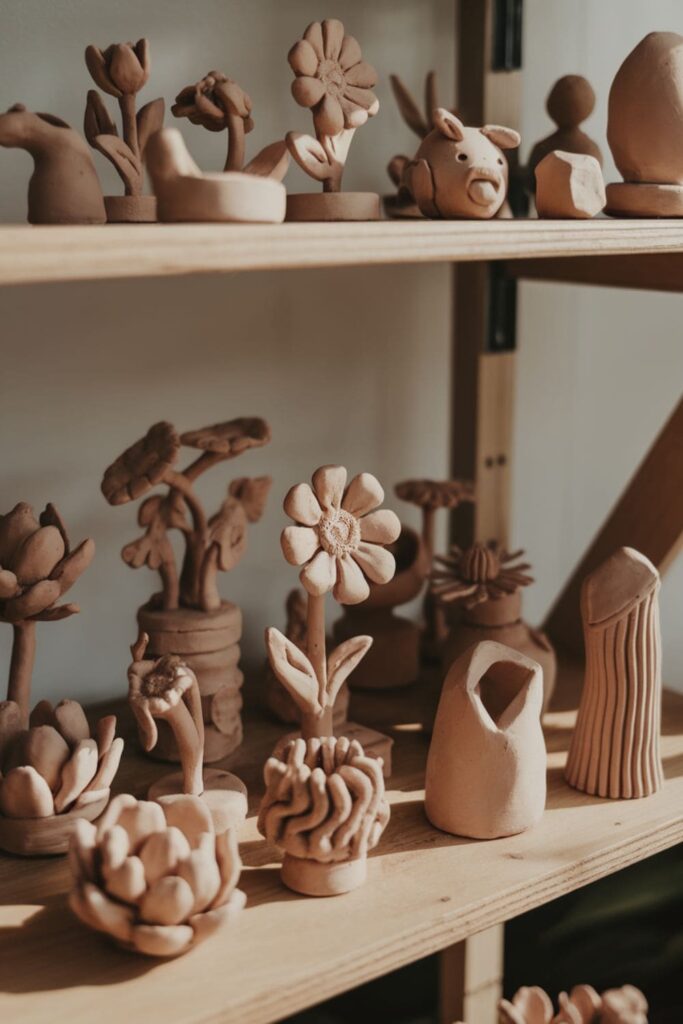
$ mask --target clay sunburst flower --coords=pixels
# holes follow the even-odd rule
[[[312,475],[312,487],[305,483],[296,484],[287,494],[284,504],[285,511],[298,525],[285,527],[280,543],[285,557],[290,564],[304,566],[299,577],[308,594],[319,597],[332,590],[334,598],[341,604],[355,604],[364,601],[370,595],[366,576],[376,584],[388,583],[395,571],[395,557],[382,546],[397,541],[401,528],[397,515],[391,511],[377,509],[384,499],[384,492],[378,480],[369,473],[357,474],[346,487],[347,471],[342,466],[323,466]]]
[[[471,609],[488,600],[496,600],[534,582],[528,572],[530,564],[518,561],[525,555],[523,550],[509,553],[492,541],[487,544],[477,543],[464,550],[452,545],[448,556],[434,556],[437,567],[431,575],[431,590],[438,601],[446,603],[462,600],[465,608]]]
[[[175,117],[187,117],[192,124],[199,125],[214,132],[228,131],[228,150],[224,170],[241,171],[243,166],[245,153],[245,135],[253,130],[254,124],[251,114],[252,102],[249,96],[238,83],[221,72],[213,70],[195,84],[186,87],[178,93],[172,112]]]
[[[162,481],[165,475],[176,460],[180,446],[180,440],[174,428],[170,423],[162,421],[152,426],[144,437],[123,452],[105,472],[101,486],[102,493],[111,505],[118,505],[134,500]]]

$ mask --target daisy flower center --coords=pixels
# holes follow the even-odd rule
[[[326,552],[335,557],[342,557],[356,549],[360,541],[360,526],[357,519],[349,513],[342,509],[329,511],[324,513],[318,525],[318,533],[321,546]]]
[[[341,96],[345,83],[344,75],[338,63],[333,60],[326,59],[320,62],[318,67],[317,76],[324,84],[329,94],[335,96]]]
[[[461,565],[463,579],[473,583],[485,583],[497,578],[501,568],[499,559],[493,552],[482,546],[476,545],[463,554]]]

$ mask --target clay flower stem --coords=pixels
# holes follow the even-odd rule
[[[202,474],[219,463],[233,459],[240,453],[235,452],[225,453],[205,451],[190,464],[182,473],[186,480],[192,483]]]
[[[244,163],[245,153],[245,141],[244,122],[241,116],[226,112],[226,118],[228,137],[228,147],[227,156],[224,168],[225,171],[241,171]],[[227,100],[225,110],[228,111]]]
[[[203,738],[204,730],[198,686],[194,682],[189,692],[189,697],[192,708],[191,712],[182,699],[161,716],[167,721],[174,734],[181,760],[185,793],[195,796],[201,795],[204,789],[202,772],[203,752]]]
[[[27,620],[13,624],[13,630],[14,634],[7,694],[7,700],[15,702],[19,707],[24,728],[28,728],[30,708],[30,692],[36,645],[36,625],[34,621]]]
[[[183,497],[191,513],[194,529],[188,536],[185,556],[181,573],[181,586],[184,596],[194,605],[198,598],[200,571],[206,547],[207,527],[207,520],[202,506],[193,489],[190,481],[185,474],[169,469],[164,475],[163,480],[170,488],[179,492]]]
[[[307,654],[318,680],[320,705],[324,709],[321,716],[307,712],[302,715],[302,736],[304,740],[333,736],[333,708],[327,706],[326,694],[327,686],[326,642],[325,627],[325,595],[317,596],[308,594],[307,613]]]
[[[217,584],[218,576],[218,547],[214,543],[205,554],[201,567],[199,585],[199,599],[200,607],[205,611],[218,610],[221,606],[221,599]]]
[[[430,565],[434,559],[436,507],[423,506],[422,513],[422,534]]]
[[[328,157],[333,173],[323,181],[323,192],[337,193],[341,191],[341,183],[350,146],[356,130],[355,128],[344,129],[339,135],[333,137],[324,135],[318,135],[318,140],[323,147]]]
[[[124,140],[138,159],[140,158],[136,112],[136,98],[134,94],[124,94],[119,99],[122,123],[122,131]],[[141,195],[142,187],[141,175],[138,175],[136,185],[131,188],[126,184],[125,195]]]
[[[158,570],[162,581],[163,605],[163,610],[177,610],[179,606],[180,588],[179,583],[179,579],[174,557],[163,559]]]

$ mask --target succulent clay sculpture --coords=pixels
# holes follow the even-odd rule
[[[492,541],[487,544],[476,543],[463,551],[454,545],[447,556],[436,556],[431,581],[431,589],[436,600],[448,610],[456,603],[462,606],[461,616],[451,621],[450,633],[443,646],[442,656],[444,667],[448,667],[473,644],[483,640],[493,640],[517,651],[541,665],[543,686],[543,709],[547,708],[555,686],[556,676],[556,657],[553,647],[545,634],[529,626],[522,618],[522,589],[535,581],[529,574],[530,565],[519,561],[524,555],[523,551],[508,553]]]
[[[123,794],[115,797],[97,825],[79,820],[71,841],[68,857],[74,884],[68,900],[72,910],[85,926],[105,934],[125,949],[155,957],[172,957],[183,954],[224,925],[233,923],[246,903],[246,896],[237,886],[242,866],[234,830],[216,835],[208,809],[198,797],[184,796],[174,803],[162,806]]]
[[[25,149],[34,159],[34,170],[29,182],[28,193],[28,221],[32,224],[101,224],[107,221],[102,192],[90,151],[81,136],[65,122],[53,115],[29,112],[23,104],[15,104],[5,113],[0,115],[0,146]]]
[[[241,610],[233,603],[222,601],[217,585],[218,572],[231,570],[245,554],[248,526],[262,517],[271,482],[269,477],[235,479],[229,484],[227,496],[217,513],[208,519],[193,485],[197,478],[210,468],[270,442],[270,427],[260,418],[241,418],[179,435],[170,423],[158,422],[107,469],[102,482],[102,492],[110,504],[119,505],[141,497],[158,485],[166,486],[166,493],[148,495],[139,508],[138,520],[145,533],[122,549],[123,560],[134,569],[145,565],[159,572],[163,589],[138,610],[138,628],[150,637],[148,657],[154,659],[167,655],[179,655],[198,677],[205,724],[204,761],[217,761],[238,747],[242,738],[240,689],[244,678],[238,667],[242,624]],[[166,723],[161,722],[155,756],[177,761],[178,751]],[[178,573],[169,531],[178,530],[186,542],[182,570]],[[176,467],[181,445],[200,450],[201,454],[182,471]]]
[[[600,165],[597,159],[590,155],[573,153],[556,150],[546,155],[535,167],[536,191],[536,207],[539,218],[570,218],[583,219],[592,218],[602,211],[606,203],[605,188]]]
[[[380,198],[376,193],[341,192],[341,184],[350,146],[356,131],[379,111],[379,102],[372,90],[378,80],[376,70],[362,58],[360,46],[354,37],[346,35],[342,21],[330,19],[310,24],[288,54],[288,60],[295,76],[291,92],[299,105],[312,110],[316,137],[290,131],[285,138],[289,152],[305,173],[323,185],[323,194],[310,193],[289,195],[287,201],[287,220],[303,221],[376,220],[380,217]]]
[[[156,220],[156,201],[154,196],[143,195],[143,162],[148,139],[162,127],[165,107],[163,99],[159,98],[147,103],[136,114],[136,95],[148,81],[150,70],[150,54],[148,40],[143,38],[136,43],[115,43],[102,50],[91,44],[85,49],[85,61],[94,83],[107,94],[117,99],[121,114],[122,136],[118,131],[99,93],[93,89],[88,91],[84,122],[85,135],[89,143],[111,162],[124,183],[125,196],[104,196],[108,222],[152,222]]]
[[[546,794],[546,751],[540,720],[543,691],[541,668],[536,662],[499,643],[485,640],[470,647],[449,669],[440,698],[427,760],[425,783],[425,811],[432,824],[445,832],[477,839],[489,839],[517,834],[538,823],[544,811]]]
[[[607,138],[616,165],[625,181],[607,185],[607,212],[618,216],[667,217],[683,217],[683,36],[669,32],[652,32],[643,38],[622,63],[611,86],[608,104]]]
[[[230,828],[236,828],[247,818],[247,791],[241,780],[231,773],[214,769],[203,771],[204,729],[202,702],[196,676],[182,659],[173,655],[165,655],[158,659],[144,659],[150,637],[142,633],[131,649],[133,661],[128,670],[129,703],[136,719],[142,745],[146,752],[151,752],[158,740],[157,720],[165,721],[172,731],[180,756],[182,771],[160,778],[150,788],[148,796],[162,804],[172,802],[181,794],[201,797],[210,810],[215,831],[220,834]]]
[[[567,782],[575,788],[595,796],[615,799],[644,797],[658,791],[663,781],[659,742],[661,709],[661,649],[658,600],[660,581],[658,572],[647,558],[632,548],[620,548],[587,578],[582,587],[581,606],[586,654],[586,671],[576,727],[572,737],[565,774]]]
[[[528,183],[530,190],[534,189],[534,173],[539,163],[550,153],[557,150],[567,153],[591,156],[602,166],[602,156],[600,148],[579,126],[591,115],[595,106],[595,93],[587,79],[579,75],[570,74],[563,76],[554,84],[546,100],[546,111],[556,126],[556,130],[535,144],[530,153],[528,164]]]
[[[500,1001],[498,1009],[500,1024],[647,1024],[648,1003],[641,991],[633,986],[626,985],[619,989],[606,990],[601,996],[591,985],[575,985],[570,993],[562,992],[558,998],[559,1011],[555,1014],[552,1000],[542,988],[536,986],[519,988],[511,1001],[504,999]]]

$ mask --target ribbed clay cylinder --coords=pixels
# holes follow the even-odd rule
[[[661,649],[658,602],[659,573],[647,558],[633,549],[623,547],[610,557],[584,581],[581,600],[586,656],[585,680],[575,731],[572,737],[565,775],[569,785],[592,795],[617,799],[645,797],[659,789],[663,780],[659,742],[661,713]]]

